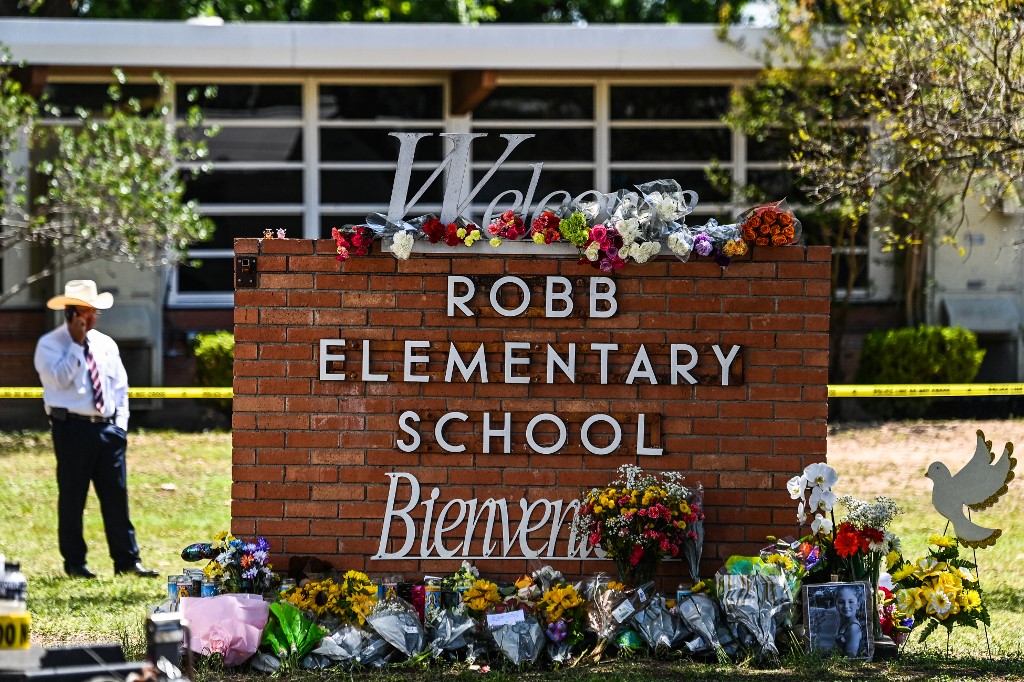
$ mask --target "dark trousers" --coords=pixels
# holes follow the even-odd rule
[[[99,500],[109,552],[116,569],[129,569],[140,559],[134,528],[129,517],[126,460],[127,441],[125,432],[113,424],[93,423],[69,419],[65,421],[52,420],[52,434],[57,463],[58,503],[58,529],[59,547],[66,569],[86,566],[87,549],[83,534],[83,518],[90,482],[94,485]]]

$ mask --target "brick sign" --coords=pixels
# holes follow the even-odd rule
[[[784,483],[809,463],[825,459],[829,305],[829,250],[817,247],[760,248],[724,270],[713,263],[661,259],[607,276],[564,256],[495,254],[488,248],[415,255],[406,262],[376,253],[338,264],[332,241],[242,239],[235,242],[236,255],[257,256],[257,288],[236,291],[232,532],[267,537],[278,561],[294,555],[316,555],[341,568],[414,577],[452,571],[467,557],[492,577],[513,577],[548,562],[572,576],[610,570],[612,564],[570,531],[580,491],[609,483],[619,465],[629,462],[650,470],[677,470],[706,487],[705,564],[710,571],[731,554],[751,553],[763,545],[766,535],[794,529],[794,509]],[[682,576],[683,565],[669,562],[662,573]]]

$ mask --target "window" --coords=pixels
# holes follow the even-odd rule
[[[181,126],[190,108],[199,107],[206,125],[219,127],[219,134],[206,139],[213,167],[212,172],[186,178],[186,199],[197,201],[203,213],[214,222],[216,229],[211,241],[195,245],[190,252],[191,263],[179,267],[172,283],[170,303],[183,305],[231,304],[233,288],[233,240],[238,237],[260,237],[265,229],[286,229],[290,236],[302,236],[305,207],[305,168],[302,84],[293,83],[178,82],[175,94],[175,120]],[[197,134],[179,127],[179,135]],[[196,164],[184,164],[186,170]]]

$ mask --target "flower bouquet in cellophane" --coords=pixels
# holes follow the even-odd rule
[[[738,221],[743,239],[748,243],[759,246],[781,246],[795,244],[801,235],[801,224],[791,209],[785,206],[785,199],[779,201],[760,205],[748,210],[741,215]]]

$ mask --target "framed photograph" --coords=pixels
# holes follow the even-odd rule
[[[870,615],[874,610],[872,590],[866,582],[830,583],[807,585],[803,587],[804,618],[810,651],[825,652],[834,652],[849,659],[871,660],[873,653],[873,629]]]

